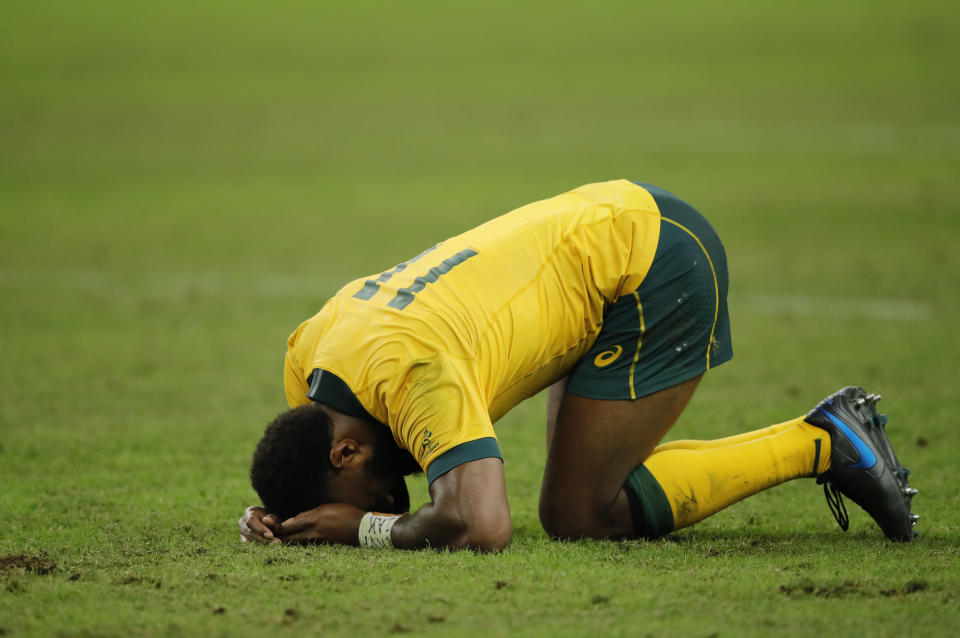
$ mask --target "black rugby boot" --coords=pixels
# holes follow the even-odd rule
[[[847,530],[849,521],[841,493],[860,505],[876,522],[889,539],[908,543],[919,534],[913,529],[920,516],[911,512],[911,501],[918,491],[911,487],[907,479],[911,471],[901,466],[885,433],[886,415],[879,415],[875,406],[881,395],[869,395],[861,388],[852,386],[841,389],[823,401],[805,417],[806,422],[826,430],[831,436],[831,468],[818,478],[818,483],[823,483],[828,505],[841,527]]]

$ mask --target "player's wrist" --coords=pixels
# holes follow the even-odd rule
[[[401,515],[385,514],[366,512],[359,522],[358,539],[360,547],[394,547],[391,534],[394,525]]]

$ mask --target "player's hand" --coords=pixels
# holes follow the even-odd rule
[[[246,508],[243,515],[238,521],[242,541],[280,543],[280,539],[276,537],[276,532],[280,525],[279,519],[274,515],[267,512],[264,508],[256,506]]]
[[[358,535],[360,522],[366,512],[352,505],[340,503],[329,503],[301,513],[281,523],[276,533],[284,543],[316,543],[354,545],[359,545]]]

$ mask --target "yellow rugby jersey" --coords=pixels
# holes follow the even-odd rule
[[[284,387],[291,408],[309,402],[324,371],[343,383],[365,412],[390,428],[398,445],[412,453],[431,480],[464,461],[499,455],[492,423],[518,403],[562,377],[591,346],[600,330],[605,306],[637,288],[651,266],[659,238],[660,214],[652,195],[627,179],[586,185],[556,197],[526,205],[435,246],[385,272],[347,284],[315,315],[300,325],[289,338]]]

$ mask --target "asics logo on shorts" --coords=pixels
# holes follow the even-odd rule
[[[594,358],[594,365],[597,367],[604,367],[614,362],[621,354],[623,349],[618,345],[612,350],[607,350],[600,353]]]

